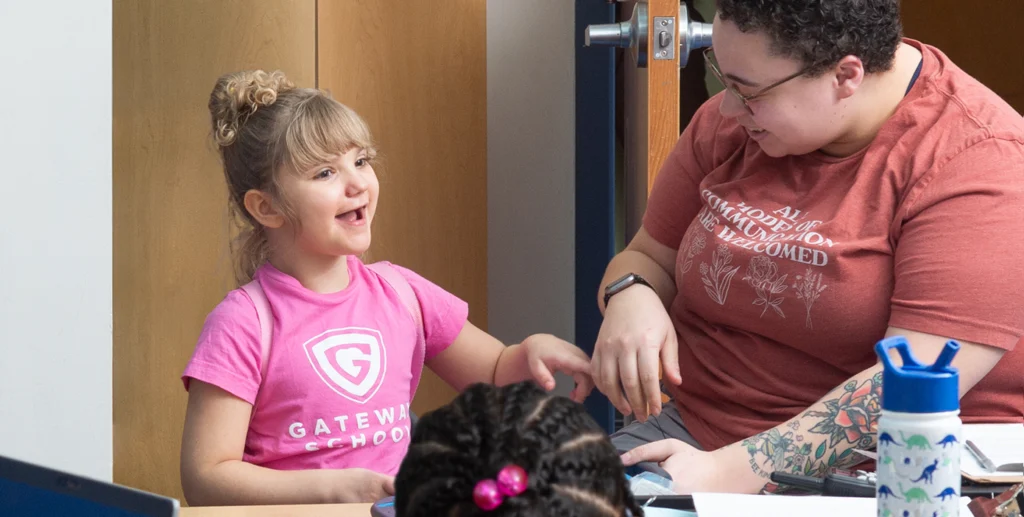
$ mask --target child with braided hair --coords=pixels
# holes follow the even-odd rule
[[[396,477],[395,509],[398,517],[444,516],[545,517],[601,516],[616,517],[644,515],[630,494],[621,460],[604,432],[581,405],[563,397],[552,396],[532,382],[527,381],[500,387],[482,384],[473,385],[448,405],[423,416],[414,430],[410,447]]]

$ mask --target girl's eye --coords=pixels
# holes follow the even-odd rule
[[[369,164],[369,159],[365,157],[360,157],[362,158],[357,159],[355,163],[356,167],[361,167],[365,166]]]
[[[324,169],[317,173],[314,177],[314,179],[325,179],[329,177],[334,173],[331,169]]]

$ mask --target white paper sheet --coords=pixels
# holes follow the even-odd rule
[[[964,424],[963,429],[963,441],[971,440],[997,467],[1008,464],[1024,462],[1024,424]],[[961,456],[961,469],[964,474],[974,477],[980,477],[996,480],[1000,478],[1016,479],[1024,475],[1024,471],[1020,470],[1013,472],[987,472],[964,445]]]
[[[823,497],[817,496],[748,495],[742,494],[698,493],[693,495],[698,517],[729,517],[746,516],[769,517],[871,517],[877,515],[877,504],[874,498]],[[967,506],[971,499],[963,497],[961,501],[960,513],[961,517],[969,517],[971,513]]]

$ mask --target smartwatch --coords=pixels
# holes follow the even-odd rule
[[[605,289],[604,300],[604,303],[606,307],[611,297],[620,292],[635,284],[641,284],[653,290],[655,289],[649,282],[639,275],[634,273],[629,273],[609,284]]]

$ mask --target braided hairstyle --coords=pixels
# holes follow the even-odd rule
[[[397,517],[431,516],[474,517],[608,516],[644,515],[628,489],[623,466],[619,456],[605,433],[580,405],[564,397],[551,396],[533,382],[523,382],[503,387],[481,384],[472,385],[451,403],[424,416],[416,425],[409,450],[395,479]],[[502,468],[511,464],[521,466],[528,474],[528,488],[521,494],[507,499],[495,510],[486,513],[476,505],[473,498],[474,486],[481,480],[494,479]]]

